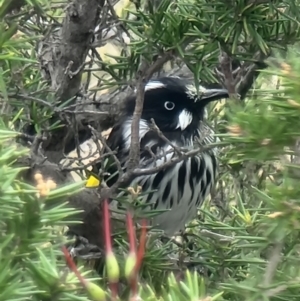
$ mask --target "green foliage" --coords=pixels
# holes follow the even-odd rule
[[[13,142],[18,133],[7,129],[1,125],[0,132],[0,174],[1,192],[0,201],[1,205],[0,218],[0,244],[1,248],[0,265],[0,285],[1,289],[0,296],[1,300],[49,300],[60,295],[61,300],[68,300],[67,295],[73,300],[88,300],[80,295],[80,291],[75,292],[70,287],[73,281],[69,274],[64,272],[65,263],[57,258],[61,256],[60,247],[65,240],[61,233],[60,226],[64,217],[73,215],[76,211],[67,208],[61,203],[56,206],[51,206],[51,202],[58,199],[62,199],[69,193],[75,193],[82,189],[82,183],[75,184],[55,190],[44,197],[38,196],[38,189],[20,181],[18,174],[23,170],[13,166],[15,160],[26,154],[27,150],[19,147]]]
[[[199,214],[199,219],[190,224],[188,235],[192,237],[193,245],[192,249],[183,242],[181,247],[176,247],[171,243],[157,245],[156,234],[149,238],[140,274],[139,294],[143,300],[248,300],[298,300],[300,294],[298,261],[299,255],[300,202],[299,197],[299,166],[291,156],[299,155],[297,145],[299,135],[300,77],[299,53],[296,43],[299,39],[299,1],[247,1],[161,0],[156,6],[150,1],[139,9],[131,12],[137,18],[121,20],[132,36],[130,43],[113,64],[95,60],[96,67],[85,69],[86,73],[101,71],[108,73],[112,79],[102,82],[101,89],[132,80],[143,60],[150,62],[158,55],[168,52],[186,63],[193,72],[196,80],[214,81],[212,70],[216,66],[220,47],[242,60],[252,60],[258,51],[267,56],[271,51],[282,52],[292,45],[290,52],[270,60],[270,68],[262,73],[248,99],[242,104],[235,104],[230,99],[222,110],[229,116],[229,123],[222,127],[222,115],[212,110],[214,124],[225,133],[219,135],[225,146],[220,153],[221,169],[220,187],[213,203],[206,203]],[[2,1],[0,5],[0,89],[1,111],[0,144],[0,256],[0,300],[88,300],[87,293],[74,275],[67,269],[60,250],[65,240],[61,232],[62,220],[75,212],[65,207],[64,197],[79,190],[81,183],[53,190],[45,197],[37,197],[38,189],[20,181],[21,169],[14,167],[15,161],[27,152],[14,142],[24,124],[33,122],[38,133],[42,129],[49,130],[55,126],[48,123],[49,118],[63,107],[54,106],[55,99],[47,81],[41,74],[36,47],[37,43],[47,32],[46,22],[53,24],[61,21],[63,10],[60,2],[38,1],[27,1],[18,14],[10,14],[10,1]],[[115,254],[124,273],[124,256],[129,250],[125,231],[115,234]],[[109,294],[104,273],[102,279],[92,279],[93,283],[101,285]],[[183,272],[187,264],[201,270],[202,276],[193,272]],[[87,269],[80,267],[83,276],[90,275]],[[270,84],[275,76],[280,88]],[[184,275],[182,283],[175,277]],[[54,205],[46,208],[45,203]],[[58,206],[54,200],[61,200]],[[125,284],[124,296],[128,288]]]
[[[44,206],[56,200],[64,198],[69,194],[78,192],[82,187],[82,183],[74,184],[51,191],[46,195],[42,195],[42,188],[31,186],[20,181],[18,175],[22,170],[12,166],[13,162],[28,151],[24,149],[18,149],[15,143],[11,143],[18,134],[1,126],[0,133],[0,159],[1,163],[0,170],[1,193],[0,200],[1,205],[0,218],[0,244],[1,248],[0,265],[0,294],[1,300],[83,300],[104,300],[99,288],[89,280],[86,291],[75,277],[67,268],[62,256],[61,249],[62,244],[66,242],[60,229],[62,219],[75,213],[73,209],[68,209],[62,204],[55,206]],[[173,275],[168,278],[169,290],[163,290],[163,299],[174,300],[193,300],[205,295],[204,282],[195,274],[187,273],[185,281],[178,284]],[[150,285],[140,287],[139,294],[146,300],[159,300]],[[210,300],[216,300],[222,294],[218,293]],[[88,274],[80,269],[82,276]]]
[[[158,6],[153,7],[150,1],[147,12],[142,10],[131,12],[138,19],[128,20],[123,20],[133,34],[130,45],[130,54],[116,57],[117,63],[106,68],[115,80],[120,83],[126,78],[131,78],[139,68],[142,58],[150,62],[156,56],[169,51],[180,57],[194,73],[196,83],[200,81],[212,82],[216,80],[212,72],[218,61],[218,56],[220,48],[232,54],[237,58],[250,61],[254,59],[254,55],[260,51],[267,57],[273,49],[283,49],[299,40],[299,6],[293,1],[273,1],[269,3],[252,1],[248,3],[244,0],[232,1],[180,0],[175,1],[169,0],[161,0]],[[106,85],[110,86],[113,84],[111,80]],[[103,84],[102,88],[107,87]]]
[[[228,127],[230,134],[222,135],[226,141],[234,145],[239,145],[226,154],[233,160],[262,160],[262,161],[275,159],[284,154],[292,154],[290,150],[285,149],[285,147],[293,147],[298,139],[299,119],[299,75],[300,70],[298,60],[299,52],[295,51],[288,59],[293,65],[278,61],[274,67],[262,72],[281,78],[280,89],[267,91],[255,91],[254,94],[255,99],[247,101],[244,107],[239,107],[232,111],[231,116],[231,125]]]

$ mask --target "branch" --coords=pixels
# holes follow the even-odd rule
[[[136,90],[137,88],[136,97],[136,103],[133,115],[131,127],[131,140],[129,156],[128,163],[127,167],[129,171],[133,169],[137,166],[139,165],[140,155],[140,151],[139,130],[140,126],[139,125],[142,113],[144,100],[144,82],[145,82],[143,74],[140,74],[137,79]],[[144,73],[144,70],[141,70],[140,73]],[[144,68],[146,69],[146,65]]]
[[[151,119],[151,123],[150,127],[155,131],[162,140],[172,147],[172,148],[175,152],[176,153],[180,156],[181,156],[181,153],[180,148],[176,147],[177,146],[173,144],[170,140],[166,138],[158,127],[155,123],[154,119],[152,117]]]
[[[277,268],[281,260],[281,253],[283,245],[282,242],[276,242],[271,252],[268,264],[265,271],[263,285],[266,287],[270,286],[274,277],[276,273]]]
[[[144,60],[142,63],[140,68],[137,73],[136,96],[136,103],[132,121],[131,130],[131,141],[130,150],[127,168],[128,172],[129,172],[139,165],[140,155],[139,129],[139,125],[143,108],[144,98],[144,85],[152,76],[156,72],[162,68],[164,64],[172,58],[172,52],[166,52],[151,65],[149,66]]]
[[[215,143],[208,145],[203,146],[187,152],[181,152],[181,154],[172,158],[164,163],[158,166],[151,168],[144,168],[146,169],[136,168],[136,169],[132,171],[131,176],[137,176],[150,175],[172,166],[186,159],[193,157],[199,153],[201,153],[212,149],[221,146],[226,146],[225,144],[221,142],[222,143]]]
[[[104,4],[105,0],[74,0],[66,7],[66,14],[58,37],[54,34],[43,41],[40,54],[41,65],[47,70],[50,77],[52,90],[55,92],[56,101],[61,104],[72,99],[71,105],[75,104],[75,97],[78,93],[80,89],[82,74],[85,61],[88,52],[90,48],[91,39],[99,18],[99,14]],[[69,144],[74,145],[74,136],[71,132],[75,125],[71,124],[68,129],[68,122],[60,113],[55,113],[51,121],[53,123],[59,120],[63,123],[64,127],[51,132],[51,135],[47,138],[47,143],[43,143],[43,147],[49,159],[54,162],[59,162],[63,157],[64,147]],[[83,133],[78,134],[84,139],[88,139],[90,134],[86,127],[78,123],[81,131],[84,129]],[[73,122],[77,120],[73,117]]]
[[[59,101],[64,102],[74,97],[79,90],[81,82],[82,70],[89,47],[92,35],[97,23],[99,12],[99,8],[104,5],[104,0],[99,1],[95,0],[73,0],[68,6],[66,10],[66,16],[62,26],[60,38],[61,43],[55,56],[55,70],[51,76],[52,86],[53,90],[56,92],[56,96]]]
[[[107,198],[111,198],[116,195],[118,190],[121,186],[129,181],[133,177],[141,176],[146,175],[150,175],[158,172],[184,160],[192,157],[202,152],[207,151],[219,146],[226,146],[221,142],[219,143],[215,143],[208,145],[203,146],[187,152],[181,152],[180,156],[175,156],[168,161],[158,166],[151,168],[147,168],[143,169],[138,167],[131,170],[127,170],[122,177],[119,178],[118,181],[109,188],[105,187],[101,190],[101,198],[103,199]],[[162,156],[158,156],[154,159],[157,159],[164,156],[164,154]],[[175,150],[169,150],[172,152]]]
[[[267,64],[263,61],[271,54],[270,52],[267,56],[260,51],[258,51],[254,54],[252,62],[237,62],[237,60],[233,59],[229,51],[223,43],[220,43],[220,47],[219,66],[215,70],[216,75],[223,84],[228,90],[230,95],[235,98],[240,97],[240,99],[244,99],[247,93],[252,86],[255,80],[259,74],[259,69],[267,68]]]
[[[99,152],[101,155],[101,160],[102,162],[104,158],[107,157],[111,156],[113,159],[118,171],[118,178],[122,176],[123,174],[123,170],[119,161],[116,155],[116,151],[111,149],[106,142],[106,140],[102,135],[102,134],[97,132],[95,129],[90,126],[89,126],[92,132],[92,133],[95,137],[95,138],[99,139],[102,145],[101,153]],[[106,151],[104,154],[103,151],[106,150]]]

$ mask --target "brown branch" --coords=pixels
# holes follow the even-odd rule
[[[70,100],[69,105],[75,104],[75,97],[78,93],[80,89],[82,75],[86,57],[89,50],[92,39],[93,33],[98,21],[100,11],[104,4],[105,0],[73,0],[66,6],[66,12],[61,29],[58,35],[55,32],[43,41],[40,54],[41,65],[47,70],[50,76],[51,86],[56,98],[56,103],[51,105],[55,113],[51,121],[53,123],[60,120],[65,127],[52,131],[47,140],[43,145],[46,156],[52,161],[58,163],[64,156],[65,146],[74,145],[75,134],[71,130],[77,127],[81,132],[79,136],[83,136],[80,140],[87,138],[90,134],[88,128],[76,118],[72,118],[71,123],[66,120],[64,115],[60,114],[57,103],[61,104]],[[70,114],[71,109],[66,113]],[[38,103],[43,103],[40,99]]]
[[[263,69],[267,67],[267,65],[264,61],[271,53],[266,55],[260,51],[257,51],[253,56],[253,60],[248,62],[240,62],[240,67],[233,69],[233,60],[229,51],[222,42],[220,46],[219,66],[215,70],[216,75],[223,84],[228,90],[230,95],[237,99],[237,98],[244,99],[247,93],[252,86],[255,80],[259,74],[259,69]]]
[[[139,129],[139,125],[142,113],[143,108],[144,96],[145,91],[144,90],[144,78],[143,74],[142,74],[138,76],[136,87],[137,90],[136,95],[136,103],[133,115],[131,127],[131,139],[130,150],[127,168],[129,172],[137,166],[139,165],[140,153]],[[145,71],[141,71],[141,73],[143,72]]]
[[[74,97],[79,90],[81,82],[82,70],[81,66],[83,65],[88,51],[93,31],[95,29],[99,14],[100,9],[104,4],[104,0],[99,1],[95,0],[73,0],[68,6],[66,10],[66,16],[62,26],[60,38],[61,42],[55,56],[55,69],[51,77],[52,83],[52,87],[56,94],[57,99],[62,102],[66,101]]]
[[[15,93],[9,96],[18,99],[26,100],[34,102],[50,109],[55,113],[63,113],[73,115],[85,114],[86,115],[90,114],[91,115],[106,115],[109,113],[107,112],[91,110],[82,110],[80,111],[75,108],[80,107],[86,106],[90,104],[95,104],[96,102],[77,103],[66,107],[61,108],[57,107],[55,103],[54,104],[39,98],[29,95]]]
[[[131,127],[131,141],[129,157],[128,161],[127,170],[129,172],[139,165],[140,155],[139,129],[139,125],[143,108],[144,98],[144,85],[152,76],[156,72],[162,68],[165,63],[169,61],[172,57],[172,52],[166,52],[149,66],[145,59],[142,63],[140,68],[137,73],[136,96],[136,102],[135,109],[133,115]]]
[[[232,61],[230,57],[226,52],[221,49],[219,59],[220,67],[224,76],[224,84],[228,91],[230,97],[235,97],[236,93],[236,89],[232,72]]]

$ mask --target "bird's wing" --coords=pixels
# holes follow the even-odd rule
[[[145,128],[143,128],[140,144],[140,151],[141,167],[152,166],[154,161],[163,163],[166,158],[169,159],[174,156],[174,152],[168,143],[158,135],[158,133],[150,129],[145,132]],[[126,167],[125,167],[129,154],[128,141],[125,141],[123,133],[124,127],[124,122],[121,121],[114,126],[106,142],[108,147],[113,151],[117,151],[115,155],[126,172]],[[109,175],[104,177],[104,178],[109,187],[114,184],[117,179],[117,173],[118,169],[114,159],[111,155],[105,158],[106,164],[103,166],[103,161],[94,165],[92,170],[93,172],[89,179],[90,187],[98,186],[100,184],[95,179],[95,175],[99,174],[100,169],[104,169]],[[179,135],[179,133],[169,133],[168,138],[177,140],[179,137],[172,137],[175,135]],[[107,149],[104,149],[103,154],[104,156],[108,153]],[[160,156],[160,158],[154,159],[154,156]],[[128,135],[128,139],[132,138]]]
[[[113,151],[118,149],[119,150],[123,149],[124,145],[123,137],[122,132],[121,123],[119,123],[115,125],[112,130],[106,141],[108,147]],[[107,149],[106,150],[105,148],[104,153],[107,153]]]

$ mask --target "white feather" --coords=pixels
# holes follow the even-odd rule
[[[196,217],[198,206],[201,206],[204,200],[210,192],[215,180],[212,176],[211,182],[207,182],[207,172],[214,176],[215,172],[213,166],[211,154],[203,153],[191,158],[190,158],[173,165],[169,171],[166,171],[159,184],[156,188],[158,190],[153,193],[151,198],[147,200],[149,194],[143,195],[143,201],[147,201],[148,205],[158,203],[157,210],[168,210],[152,218],[154,223],[152,225],[164,230],[166,235],[172,236],[176,232],[183,229],[186,223]],[[169,145],[165,145],[163,149],[159,149],[157,154],[158,158],[147,165],[144,169],[147,169],[159,166],[172,159],[175,154],[173,147]],[[149,190],[155,189],[152,186],[157,173],[149,175],[145,175],[134,178],[129,186],[143,185],[148,181],[150,185]],[[190,179],[193,163],[193,170],[196,164],[199,171],[200,165],[205,163],[205,169],[199,183],[196,178]],[[180,184],[184,184],[182,196],[178,194],[180,169],[183,165],[185,169],[185,177]],[[145,135],[149,128],[143,120],[140,125],[140,137]],[[124,133],[129,139],[131,132],[131,120],[127,120]],[[193,147],[193,138],[187,140],[185,146]],[[164,197],[165,188],[171,184],[167,198]],[[172,141],[172,144],[180,147],[183,145],[177,141]],[[119,196],[123,195],[122,191]]]
[[[152,80],[154,81],[150,81],[146,84],[145,89],[145,91],[148,91],[153,89],[162,88],[166,86],[162,83],[163,82]],[[136,91],[136,87],[134,90],[134,93],[136,93],[137,89]]]
[[[182,131],[186,129],[190,124],[191,123],[193,118],[192,114],[185,109],[179,114],[178,121],[178,123],[176,128],[181,128]]]
[[[190,85],[186,85],[186,88],[187,94],[190,98],[195,100],[196,102],[197,100],[199,95],[203,94],[208,90],[205,87],[201,86],[199,86],[199,91],[197,91],[196,86],[193,84],[188,84]]]
[[[197,204],[201,205],[210,192],[211,188],[214,184],[214,179],[209,183],[207,183],[206,172],[208,170],[212,176],[214,173],[211,155],[204,153],[193,158],[195,159],[190,158],[173,165],[171,172],[166,172],[159,185],[157,188],[158,190],[153,194],[151,199],[146,202],[150,204],[157,202],[157,198],[160,198],[159,204],[156,210],[161,210],[172,209],[167,211],[166,211],[153,218],[153,224],[164,230],[167,235],[172,235],[176,232],[183,229],[185,225],[185,223],[191,220],[196,216],[198,207]],[[147,169],[155,166],[159,166],[170,160],[174,155],[174,151],[170,152],[173,148],[169,145],[166,145],[163,150],[160,151],[159,154],[166,153],[165,157],[158,159],[147,166]],[[194,177],[192,188],[190,179],[192,164],[197,164],[199,171],[200,165],[204,162],[201,160],[205,160],[205,170],[203,174],[202,181],[198,183]],[[184,187],[182,196],[179,199],[178,190],[178,183],[179,171],[183,164],[186,167],[185,179],[183,179]],[[142,185],[148,180],[152,184],[157,174],[153,174],[146,176],[141,176],[134,179],[132,183],[133,186],[137,184]],[[171,183],[170,193],[168,194],[168,198],[162,201],[165,189],[169,183]],[[204,199],[202,196],[202,190],[204,190]],[[144,196],[144,202],[147,199],[147,195]],[[176,145],[175,140],[172,144]],[[171,204],[171,199],[174,202]]]
[[[123,128],[123,138],[125,142],[125,148],[129,149],[130,148],[131,140],[131,132],[132,118],[128,118],[124,123]],[[139,142],[143,138],[150,129],[147,122],[143,119],[140,120],[139,129]]]
[[[165,85],[159,81],[151,81],[147,83],[145,87],[145,91],[148,91],[154,89],[165,87]]]

